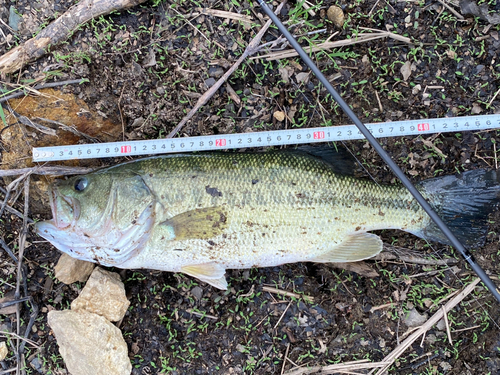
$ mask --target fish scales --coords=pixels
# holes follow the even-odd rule
[[[224,273],[226,269],[273,266],[298,261],[328,262],[361,260],[373,256],[381,250],[382,244],[378,236],[365,232],[381,229],[401,229],[421,236],[431,220],[405,188],[398,186],[382,186],[367,180],[336,174],[328,163],[309,155],[287,152],[263,153],[223,153],[156,157],[127,163],[56,184],[52,192],[54,219],[62,223],[57,231],[48,224],[39,226],[37,232],[71,255],[104,264],[127,268],[148,268],[187,273],[220,288],[226,288]],[[104,240],[91,238],[98,228],[113,228],[115,234]],[[55,219],[72,210],[65,206],[78,204],[79,218]],[[59,232],[69,232],[72,239],[65,244]],[[86,185],[81,191],[74,191],[78,184]],[[146,230],[136,229],[140,223]]]

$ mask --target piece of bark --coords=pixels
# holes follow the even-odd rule
[[[70,8],[60,17],[44,29],[35,37],[29,40],[0,57],[0,73],[3,75],[14,72],[22,68],[22,66],[29,62],[37,59],[44,55],[48,50],[49,46],[53,46],[67,39],[72,32],[79,26],[94,18],[104,15],[116,10],[125,9],[145,2],[147,0],[84,0]]]

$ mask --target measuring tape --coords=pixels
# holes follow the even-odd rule
[[[355,140],[365,138],[353,124],[343,126],[268,131],[258,132],[163,139],[116,142],[33,148],[33,162],[129,156],[148,155],[171,153],[215,150],[254,147],[291,145],[311,143]],[[376,138],[428,134],[445,132],[476,131],[500,128],[500,115],[483,115],[481,116],[473,116],[433,119],[400,121],[369,124],[365,125]]]

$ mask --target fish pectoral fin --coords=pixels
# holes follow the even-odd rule
[[[348,236],[346,240],[340,244],[332,248],[330,251],[311,260],[313,262],[323,263],[338,262],[352,262],[370,258],[381,252],[383,245],[382,241],[379,236],[369,233],[356,233]]]
[[[195,239],[209,239],[215,237],[223,232],[226,228],[228,224],[228,218],[226,210],[222,207],[209,207],[188,211],[175,216],[159,224],[171,227],[176,240]]]
[[[227,281],[225,277],[225,269],[217,263],[202,263],[204,264],[191,265],[182,267],[181,270],[184,273],[196,278],[209,284],[219,289],[226,290],[227,288]]]

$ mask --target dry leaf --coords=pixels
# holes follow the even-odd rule
[[[411,65],[410,61],[408,61],[401,67],[400,71],[403,76],[404,81],[408,81],[406,80],[410,77],[412,68]]]
[[[474,102],[471,112],[471,114],[478,114],[482,112],[483,110],[479,104],[475,103]]]
[[[302,83],[304,84],[308,83],[309,79],[309,77],[310,73],[304,72],[302,72],[297,74],[296,73],[296,77],[297,83]]]

